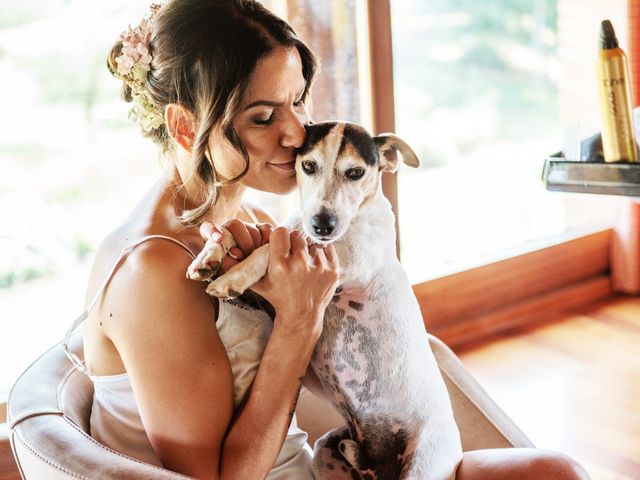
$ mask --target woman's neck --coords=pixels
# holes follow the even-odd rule
[[[200,221],[209,221],[215,224],[220,225],[235,217],[241,206],[242,198],[246,187],[237,182],[233,184],[227,185],[218,188],[216,201],[209,211]],[[205,198],[200,189],[195,187],[192,182],[184,182],[177,168],[173,165],[168,173],[168,177],[171,195],[171,202],[177,215],[181,215],[184,211],[196,208],[204,202]]]

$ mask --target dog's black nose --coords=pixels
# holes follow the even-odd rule
[[[328,213],[321,213],[314,215],[311,219],[311,224],[315,233],[321,236],[325,236],[329,235],[334,231],[336,223],[336,216]]]

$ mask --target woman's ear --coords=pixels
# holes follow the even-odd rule
[[[166,106],[165,111],[165,123],[167,127],[167,132],[171,138],[187,152],[191,153],[193,144],[195,141],[195,119],[192,113],[182,105],[173,103]]]
[[[400,151],[404,164],[415,168],[419,166],[419,159],[415,153],[406,142],[395,135],[390,133],[383,133],[373,138],[374,142],[377,146],[380,160],[379,170],[394,173],[398,167],[398,159],[397,155]]]

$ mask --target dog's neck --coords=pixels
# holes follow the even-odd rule
[[[340,261],[341,275],[340,284],[346,290],[363,288],[370,284],[390,262],[397,262],[396,251],[396,241],[394,216],[389,202],[383,194],[380,184],[376,193],[363,202],[344,235],[334,243]]]

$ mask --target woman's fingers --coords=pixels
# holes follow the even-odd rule
[[[322,248],[317,248],[313,257],[314,264],[319,267],[321,267],[326,270],[327,269],[328,269],[330,265],[325,254],[325,250]]]
[[[340,268],[339,261],[337,253],[333,244],[329,244],[324,250],[324,253],[328,262],[329,262],[329,265],[333,267],[337,270]]]
[[[244,259],[245,257],[244,253],[240,248],[236,247],[232,247],[228,252],[228,256],[235,260],[240,261]]]
[[[252,239],[253,243],[253,249],[257,248],[263,244],[262,239],[261,231],[257,228],[257,225],[251,224],[246,224],[247,229]]]
[[[332,244],[324,246],[316,244],[312,244],[309,248],[309,254],[317,266],[321,266],[325,269],[334,269],[339,271],[339,264],[337,254],[333,245]]]
[[[293,230],[290,235],[291,253],[294,255],[298,254],[304,256],[308,255],[308,244],[306,239],[304,235],[298,230]]]
[[[226,272],[235,265],[239,263],[239,261],[234,259],[228,255],[223,258],[221,267],[223,272]]]
[[[213,223],[209,222],[203,222],[200,226],[199,230],[202,238],[206,241],[210,239],[215,240],[213,241],[218,241],[222,238],[222,234],[218,227],[216,227]]]
[[[288,257],[290,254],[291,249],[290,236],[288,230],[283,227],[278,227],[270,234],[270,259],[277,260],[275,259],[281,260]]]
[[[240,220],[233,219],[222,225],[230,231],[238,247],[246,257],[256,248],[256,244],[249,230],[249,226]]]
[[[258,245],[261,246],[269,243],[270,236],[273,230],[273,226],[271,224],[265,223],[260,223],[262,224],[257,224],[256,226],[259,231],[261,235],[261,243]]]

